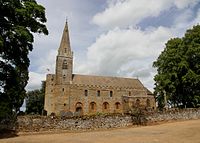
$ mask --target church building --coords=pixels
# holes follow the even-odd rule
[[[66,21],[60,45],[56,59],[56,63],[55,74],[47,74],[46,80],[45,101],[45,109],[47,112],[47,116],[53,113],[59,116],[69,112],[72,115],[88,115],[102,113],[127,113],[133,108],[139,107],[143,108],[154,109],[156,108],[155,99],[151,92],[146,88],[143,85],[138,79],[130,78],[115,77],[101,76],[87,75],[73,74],[73,53],[70,44],[70,40],[69,36],[68,25]]]

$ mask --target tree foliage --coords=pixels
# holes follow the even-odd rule
[[[45,81],[43,81],[41,87],[42,88],[38,90],[38,89],[31,91],[28,92],[26,98],[26,113],[29,114],[40,114],[41,116],[43,109],[44,111],[44,104],[45,88],[45,83],[46,85]]]
[[[164,107],[164,95],[165,93],[168,103],[175,107],[200,107],[200,25],[196,25],[191,29],[187,30],[183,38],[177,38],[171,39],[167,42],[164,50],[153,64],[153,66],[157,68],[158,74],[154,77],[156,88],[155,86],[155,91],[159,107]]]
[[[1,115],[0,113],[1,118],[10,115],[14,111],[15,113],[18,112],[22,104],[26,94],[25,89],[26,84],[27,86],[28,76],[29,59],[28,56],[29,52],[34,48],[32,44],[34,40],[33,33],[39,33],[48,34],[48,30],[44,24],[46,21],[45,12],[45,8],[37,3],[35,0],[0,0],[0,109]]]

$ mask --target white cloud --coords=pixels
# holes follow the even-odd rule
[[[195,6],[193,5],[197,4],[198,0],[173,0],[172,2],[174,3],[177,8],[181,9],[185,8],[189,6]]]
[[[153,60],[154,62],[164,48],[167,41],[171,38],[178,36],[183,36],[185,30],[189,28],[200,20],[198,13],[195,19],[192,18],[192,7],[197,4],[198,0],[160,0],[155,2],[155,0],[142,0],[138,1],[134,0],[112,0],[108,2],[108,7],[103,11],[98,13],[94,16],[92,21],[100,27],[112,29],[105,33],[100,35],[92,45],[88,48],[87,57],[87,61],[85,64],[77,65],[75,70],[81,73],[85,73],[90,74],[127,76],[132,77],[132,76],[137,77],[142,80],[145,86],[146,86],[152,90],[154,85],[153,78],[156,72],[156,70],[152,68]],[[155,27],[147,27],[143,30],[136,28],[131,28],[136,26],[139,27],[138,23],[148,17],[158,17],[163,12],[169,10],[173,7],[175,7],[182,10],[182,14],[181,12],[169,28],[161,26]]]
[[[172,26],[174,32],[176,36],[181,37],[183,36],[186,30],[197,24],[199,24],[200,20],[200,9],[199,9],[196,14],[196,17],[195,18],[191,20],[191,10],[187,10],[185,11],[181,14],[177,18],[174,22],[173,27]]]
[[[55,64],[56,64],[55,62],[56,60],[57,50],[53,50],[53,49],[49,51],[47,51],[49,52],[45,54],[44,52],[44,57],[41,57],[38,59],[39,65],[37,69],[37,72],[41,73],[45,73],[47,70],[47,69],[51,71],[52,72],[54,72]]]
[[[87,64],[82,65],[81,68],[78,67],[79,72],[106,75],[135,76],[143,77],[148,75],[147,71],[151,70],[151,64],[149,68],[145,67],[153,62],[160,52],[163,48],[166,41],[168,39],[172,36],[171,30],[163,27],[160,27],[156,29],[152,28],[145,31],[138,29],[134,29],[132,28],[124,30],[117,28],[107,33],[102,35],[88,48],[87,59]],[[134,73],[134,70],[138,74]]]
[[[114,0],[109,3],[109,7],[105,11],[101,12],[94,16],[93,22],[100,26],[111,27],[115,27],[114,29],[107,32],[99,36],[96,40],[88,49],[87,56],[87,60],[86,64],[77,66],[76,71],[89,74],[110,75],[126,76],[133,77],[131,76],[137,77],[142,80],[145,86],[146,86],[152,90],[154,85],[153,78],[156,72],[156,70],[152,68],[153,60],[154,62],[164,48],[167,41],[171,38],[178,36],[183,36],[185,30],[189,28],[198,22],[200,13],[199,15],[198,13],[195,19],[191,20],[192,16],[192,10],[188,7],[194,6],[197,1],[193,1],[185,0],[181,1],[177,0],[161,0],[154,5],[152,0],[146,1],[142,0],[138,1],[130,0]],[[151,16],[158,16],[161,12],[166,10],[175,5],[178,9],[184,9],[180,15],[169,28],[161,26],[157,27],[148,27],[142,30],[140,29],[132,28],[138,23],[145,18]],[[124,29],[123,26],[129,26],[129,28]]]
[[[29,79],[28,84],[26,88],[26,90],[30,91],[28,90],[40,89],[41,88],[41,84],[44,79],[45,81],[45,77],[46,75],[45,74],[41,74],[34,72],[29,72]]]
[[[178,9],[182,9],[196,4],[198,0],[156,0],[129,0],[111,0],[107,8],[102,12],[98,13],[94,16],[92,21],[96,24],[103,27],[107,27],[110,28],[118,26],[121,27],[132,25],[135,25],[142,21],[144,18],[151,17],[156,17],[162,12],[168,10],[172,7],[177,7]]]

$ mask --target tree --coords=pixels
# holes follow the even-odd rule
[[[45,12],[45,8],[37,3],[35,0],[0,0],[0,110],[1,114],[0,115],[0,119],[5,118],[13,113],[17,113],[22,104],[25,97],[26,96],[25,87],[27,85],[28,77],[29,58],[28,57],[29,52],[34,48],[32,44],[34,41],[33,33],[42,33],[46,35],[48,34],[48,30],[44,24],[46,21]]]
[[[199,107],[200,105],[200,48],[200,25],[198,25],[186,31],[184,38],[178,38],[170,39],[166,44],[164,51],[160,54],[158,58],[153,64],[154,67],[157,68],[158,73],[154,78],[156,87],[155,88],[155,92],[158,102],[160,108],[164,107],[164,94],[166,93],[168,103],[175,107]]]
[[[45,88],[45,83],[46,85],[45,81],[43,81],[41,87],[41,88],[39,91],[38,89],[31,91],[28,92],[26,98],[26,113],[29,114],[40,114],[41,116],[43,109],[44,111],[44,104]]]

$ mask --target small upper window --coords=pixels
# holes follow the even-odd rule
[[[88,90],[85,90],[85,96],[88,96]]]
[[[63,63],[62,67],[63,69],[67,69],[68,68],[67,61],[68,60],[64,60]]]
[[[110,91],[110,95],[108,96],[112,97],[113,95],[113,91]]]
[[[99,98],[100,94],[100,90],[97,91],[97,95]]]
[[[66,54],[67,51],[67,48],[64,49]]]
[[[131,91],[129,91],[129,96],[131,96]]]

